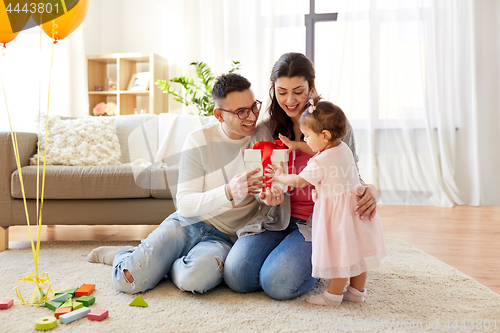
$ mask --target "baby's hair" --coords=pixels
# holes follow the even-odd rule
[[[339,138],[344,138],[348,129],[347,119],[344,113],[339,107],[328,101],[322,100],[320,96],[313,98],[313,107],[309,101],[305,110],[302,114],[299,121],[300,126],[304,126],[319,134],[324,130],[326,130],[330,132],[332,136],[330,142],[332,142]],[[313,108],[315,109],[311,112],[310,112]]]

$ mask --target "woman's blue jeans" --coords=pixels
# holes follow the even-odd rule
[[[244,237],[237,240],[226,258],[224,276],[225,283],[234,291],[242,293],[254,292],[263,289],[270,297],[280,300],[291,299],[303,295],[312,289],[318,280],[311,276],[312,270],[311,256],[312,250],[311,243],[306,241],[298,229],[297,223],[305,223],[304,220],[292,217],[288,228],[282,231],[265,231],[261,233]]]
[[[113,285],[119,290],[128,293],[138,293],[154,288],[159,282],[168,276],[179,289],[196,293],[202,293],[214,287],[223,281],[223,268],[226,257],[233,243],[229,236],[219,231],[213,226],[203,222],[196,218],[186,218],[174,213],[162,222],[146,239],[142,240],[140,245],[134,249],[120,251],[114,258],[112,274]],[[123,270],[129,270],[134,280],[131,284],[125,279]]]

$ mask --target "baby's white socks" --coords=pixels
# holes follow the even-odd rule
[[[339,295],[331,294],[326,289],[323,293],[312,297],[306,300],[309,303],[319,305],[333,306],[337,306],[341,304],[343,297],[343,295]]]
[[[362,292],[361,292],[354,288],[349,285],[343,293],[343,295],[339,295],[331,294],[326,290],[321,294],[312,297],[306,300],[309,303],[318,305],[333,306],[337,306],[341,304],[342,300],[350,301],[353,302],[360,303],[364,302],[364,298],[367,294],[366,289]]]
[[[343,292],[343,299],[349,301],[353,302],[360,303],[364,302],[364,298],[367,294],[366,289],[362,292],[361,292],[354,288],[349,285],[348,284],[346,291]]]

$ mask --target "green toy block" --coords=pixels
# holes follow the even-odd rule
[[[45,307],[49,308],[50,310],[55,311],[55,309],[59,308],[64,302],[54,301],[49,301],[45,302]]]
[[[72,306],[73,310],[75,310],[79,309],[83,307],[83,304],[79,302],[75,301],[73,301],[73,305]]]
[[[69,296],[69,294],[67,293],[63,293],[49,300],[49,301],[54,302],[61,302],[63,303],[67,301]],[[45,302],[40,305],[41,306],[45,306]]]
[[[52,301],[58,301],[63,302],[67,301],[68,297],[69,299],[69,295],[68,293],[65,293],[61,294],[49,300]]]
[[[53,316],[44,316],[46,317],[41,317],[35,320],[35,329],[38,330],[49,330],[53,328],[57,327],[57,319]]]
[[[147,307],[148,305],[139,294],[129,305],[132,306]]]
[[[73,303],[73,302],[71,298],[70,298],[60,306],[62,308],[67,307],[71,307],[72,309]]]
[[[85,306],[88,306],[94,303],[95,301],[95,297],[91,296],[82,296],[78,298],[77,297],[76,301],[81,303]]]
[[[60,291],[55,293],[55,296],[61,295],[65,293],[68,293],[70,298],[74,298],[75,297],[74,295],[76,291],[79,288],[72,288],[74,289],[63,290],[65,291]]]

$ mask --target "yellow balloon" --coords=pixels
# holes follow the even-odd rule
[[[0,1],[0,44],[4,45],[9,42],[16,38],[19,33],[24,27],[28,21],[31,15],[30,11],[24,11],[20,10],[24,5],[23,1],[15,2],[9,2],[10,4],[6,9],[5,1]],[[21,6],[16,9],[15,4]]]
[[[44,23],[41,26],[41,28],[50,38],[54,38],[54,43],[57,43],[57,41],[65,38],[80,26],[85,19],[87,15],[90,4],[90,0],[79,0],[77,4],[72,8],[64,14],[54,19]],[[37,23],[41,22],[39,15],[34,15],[34,18]]]

